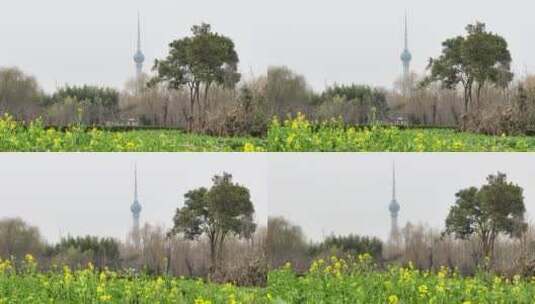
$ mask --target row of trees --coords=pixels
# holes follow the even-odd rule
[[[46,123],[62,126],[75,123],[89,125],[102,125],[120,118],[119,100],[121,96],[116,89],[93,86],[66,86],[51,94],[45,94],[34,77],[28,76],[16,68],[0,68],[0,113],[8,113],[17,119],[27,121],[40,117],[44,119]]]
[[[368,253],[378,261],[382,261],[383,249],[383,242],[377,238],[365,237],[354,235],[340,236],[332,235],[319,242],[309,242],[306,237],[300,226],[294,224],[282,217],[270,217],[268,221],[267,242],[267,252],[269,263],[272,268],[277,268],[282,266],[289,262],[297,271],[306,271],[309,267],[310,263],[315,259],[328,257],[335,255],[344,257],[348,254],[354,256],[361,254]]]
[[[96,267],[103,268],[104,266],[115,267],[119,264],[120,260],[119,249],[120,251],[120,243],[112,238],[86,237],[69,237],[61,239],[59,243],[52,245],[47,244],[37,227],[29,225],[19,218],[5,219],[0,220],[0,257],[5,258],[15,257],[21,260],[27,253],[53,263],[58,263],[70,265],[91,261]]]

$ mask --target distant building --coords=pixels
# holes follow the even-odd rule
[[[403,68],[403,73],[401,81],[402,93],[404,95],[408,95],[410,92],[410,66],[412,59],[412,55],[409,50],[408,41],[408,29],[407,14],[405,14],[404,21],[404,49],[400,57],[402,62]]]
[[[135,63],[136,71],[136,79],[138,79],[139,80],[142,74],[143,68],[143,64],[145,60],[145,56],[141,50],[141,30],[140,17],[138,12],[137,34],[137,50],[134,55],[133,59]]]
[[[133,219],[132,234],[132,239],[135,247],[139,249],[141,244],[140,237],[140,214],[142,210],[142,207],[139,201],[138,194],[138,190],[137,169],[137,165],[135,166],[134,179],[135,182],[134,187],[134,199],[133,203],[130,208],[132,215]]]
[[[395,164],[393,165],[392,180],[393,183],[392,188],[392,199],[389,206],[389,210],[391,218],[391,229],[390,234],[389,241],[392,245],[401,246],[401,236],[399,227],[398,222],[398,217],[400,209],[400,205],[397,200],[396,195],[396,177]]]

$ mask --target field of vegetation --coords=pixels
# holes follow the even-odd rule
[[[182,278],[158,277],[151,277],[129,273],[119,273],[106,270],[99,272],[90,264],[83,270],[72,270],[66,266],[58,270],[45,273],[36,271],[37,265],[32,256],[27,254],[24,263],[15,270],[12,262],[8,260],[0,261],[0,303],[144,303],[193,303],[197,304],[224,303],[234,304],[241,303],[268,303],[266,291],[261,288],[251,288],[237,287],[231,284],[218,285],[207,283],[201,280],[195,280]]]
[[[379,151],[390,152],[488,152],[535,151],[535,137],[523,136],[492,136],[458,132],[452,129],[401,129],[396,127],[374,126],[361,128],[345,126],[341,121],[333,120],[321,123],[312,123],[302,115],[283,121],[273,120],[265,138],[244,137],[216,137],[186,133],[174,130],[151,130],[113,131],[75,126],[62,130],[47,128],[38,120],[25,125],[17,122],[9,116],[0,117],[0,151],[42,151],[59,152],[82,151],[111,152],[155,152],[206,151],[217,152],[221,151],[250,152],[348,152],[352,151],[373,152]]]
[[[166,152],[182,151],[187,152],[208,151],[212,152],[241,151],[246,141],[260,145],[261,140],[253,138],[215,137],[185,133],[181,131],[169,130],[110,131],[93,128],[86,128],[82,126],[72,126],[64,130],[45,128],[39,119],[26,125],[16,122],[9,116],[4,116],[0,121],[0,151],[43,152]]]
[[[403,267],[392,266],[386,271],[378,271],[368,255],[361,255],[356,258],[343,260],[332,256],[329,260],[318,260],[312,264],[308,273],[303,276],[299,276],[291,270],[291,265],[287,265],[284,269],[270,273],[269,278],[269,297],[277,303],[367,303],[371,304],[432,303],[457,303],[464,304],[487,303],[533,303],[535,299],[535,283],[517,276],[507,278],[482,272],[474,277],[462,277],[454,271],[443,267],[438,272],[420,271],[411,266]]]
[[[368,254],[364,254],[354,258],[341,259],[333,256],[327,260],[319,259],[312,264],[309,271],[303,275],[296,274],[289,263],[282,269],[269,273],[268,288],[257,288],[237,287],[231,284],[215,285],[199,280],[192,280],[183,278],[151,277],[129,273],[119,273],[106,270],[98,271],[90,264],[84,270],[72,270],[67,267],[57,270],[44,273],[36,271],[37,265],[32,256],[28,255],[23,263],[16,269],[9,260],[0,261],[0,303],[193,303],[197,304],[220,303],[366,303],[374,304],[421,303],[532,303],[535,299],[535,283],[519,276],[508,278],[483,272],[473,277],[462,277],[454,271],[443,267],[436,272],[418,270],[410,265],[406,267],[392,266],[385,270],[378,270]]]

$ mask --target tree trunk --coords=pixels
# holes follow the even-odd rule
[[[202,122],[203,129],[207,121],[208,111],[209,110],[208,101],[209,90],[211,85],[212,84],[208,83],[205,86],[204,90],[203,103],[203,108],[202,112],[203,114],[201,118]]]
[[[164,102],[163,121],[163,125],[166,126],[167,126],[168,117],[169,103],[169,99],[170,98],[166,97]]]
[[[210,238],[210,259],[211,263],[210,272],[211,274],[215,273],[215,270],[217,266],[216,249],[217,240],[215,236],[214,236]]]
[[[479,110],[481,108],[480,99],[481,91],[484,85],[484,83],[479,84],[478,82],[477,92],[476,93],[477,109]]]
[[[195,101],[197,104],[197,119],[193,119],[194,124],[197,125],[199,124],[201,120],[201,116],[202,110],[201,111],[200,92],[200,82],[196,82],[195,85]],[[195,117],[194,115],[193,117]]]
[[[169,276],[171,273],[171,260],[172,256],[171,251],[171,242],[168,238],[167,243],[167,259],[166,270],[166,274]]]
[[[221,267],[223,258],[224,242],[226,233],[222,233],[222,235],[221,235],[218,247],[217,258],[217,266],[218,266],[217,270],[221,270],[219,268]]]
[[[469,102],[469,97],[468,90],[468,86],[465,86],[464,89],[464,113],[467,114],[469,109],[468,110]]]
[[[193,86],[190,86],[190,108],[189,115],[187,118],[187,126],[189,132],[191,132],[193,129],[193,118],[194,114],[195,96],[195,91]]]

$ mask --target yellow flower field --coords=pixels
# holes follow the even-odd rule
[[[369,255],[362,255],[357,258],[341,259],[333,257],[329,260],[319,260],[314,262],[306,275],[299,276],[291,270],[291,265],[287,265],[284,269],[270,273],[269,278],[269,297],[280,303],[359,303],[378,304],[387,303],[391,304],[446,303],[472,304],[481,303],[535,303],[535,281],[517,276],[506,278],[486,273],[481,273],[474,277],[461,277],[456,271],[443,267],[436,272],[420,271],[411,266],[405,267],[392,266],[385,270],[379,270],[373,263]]]
[[[26,125],[15,121],[8,114],[0,118],[0,151],[79,152],[178,152],[182,151],[239,152],[484,152],[535,151],[535,137],[525,136],[491,136],[458,132],[452,129],[401,129],[397,127],[375,125],[367,127],[356,127],[346,126],[337,120],[318,123],[312,123],[301,114],[294,118],[283,121],[273,120],[264,138],[244,137],[218,137],[187,133],[176,130],[147,130],[113,131],[74,125],[63,130],[45,128],[39,119]]]

